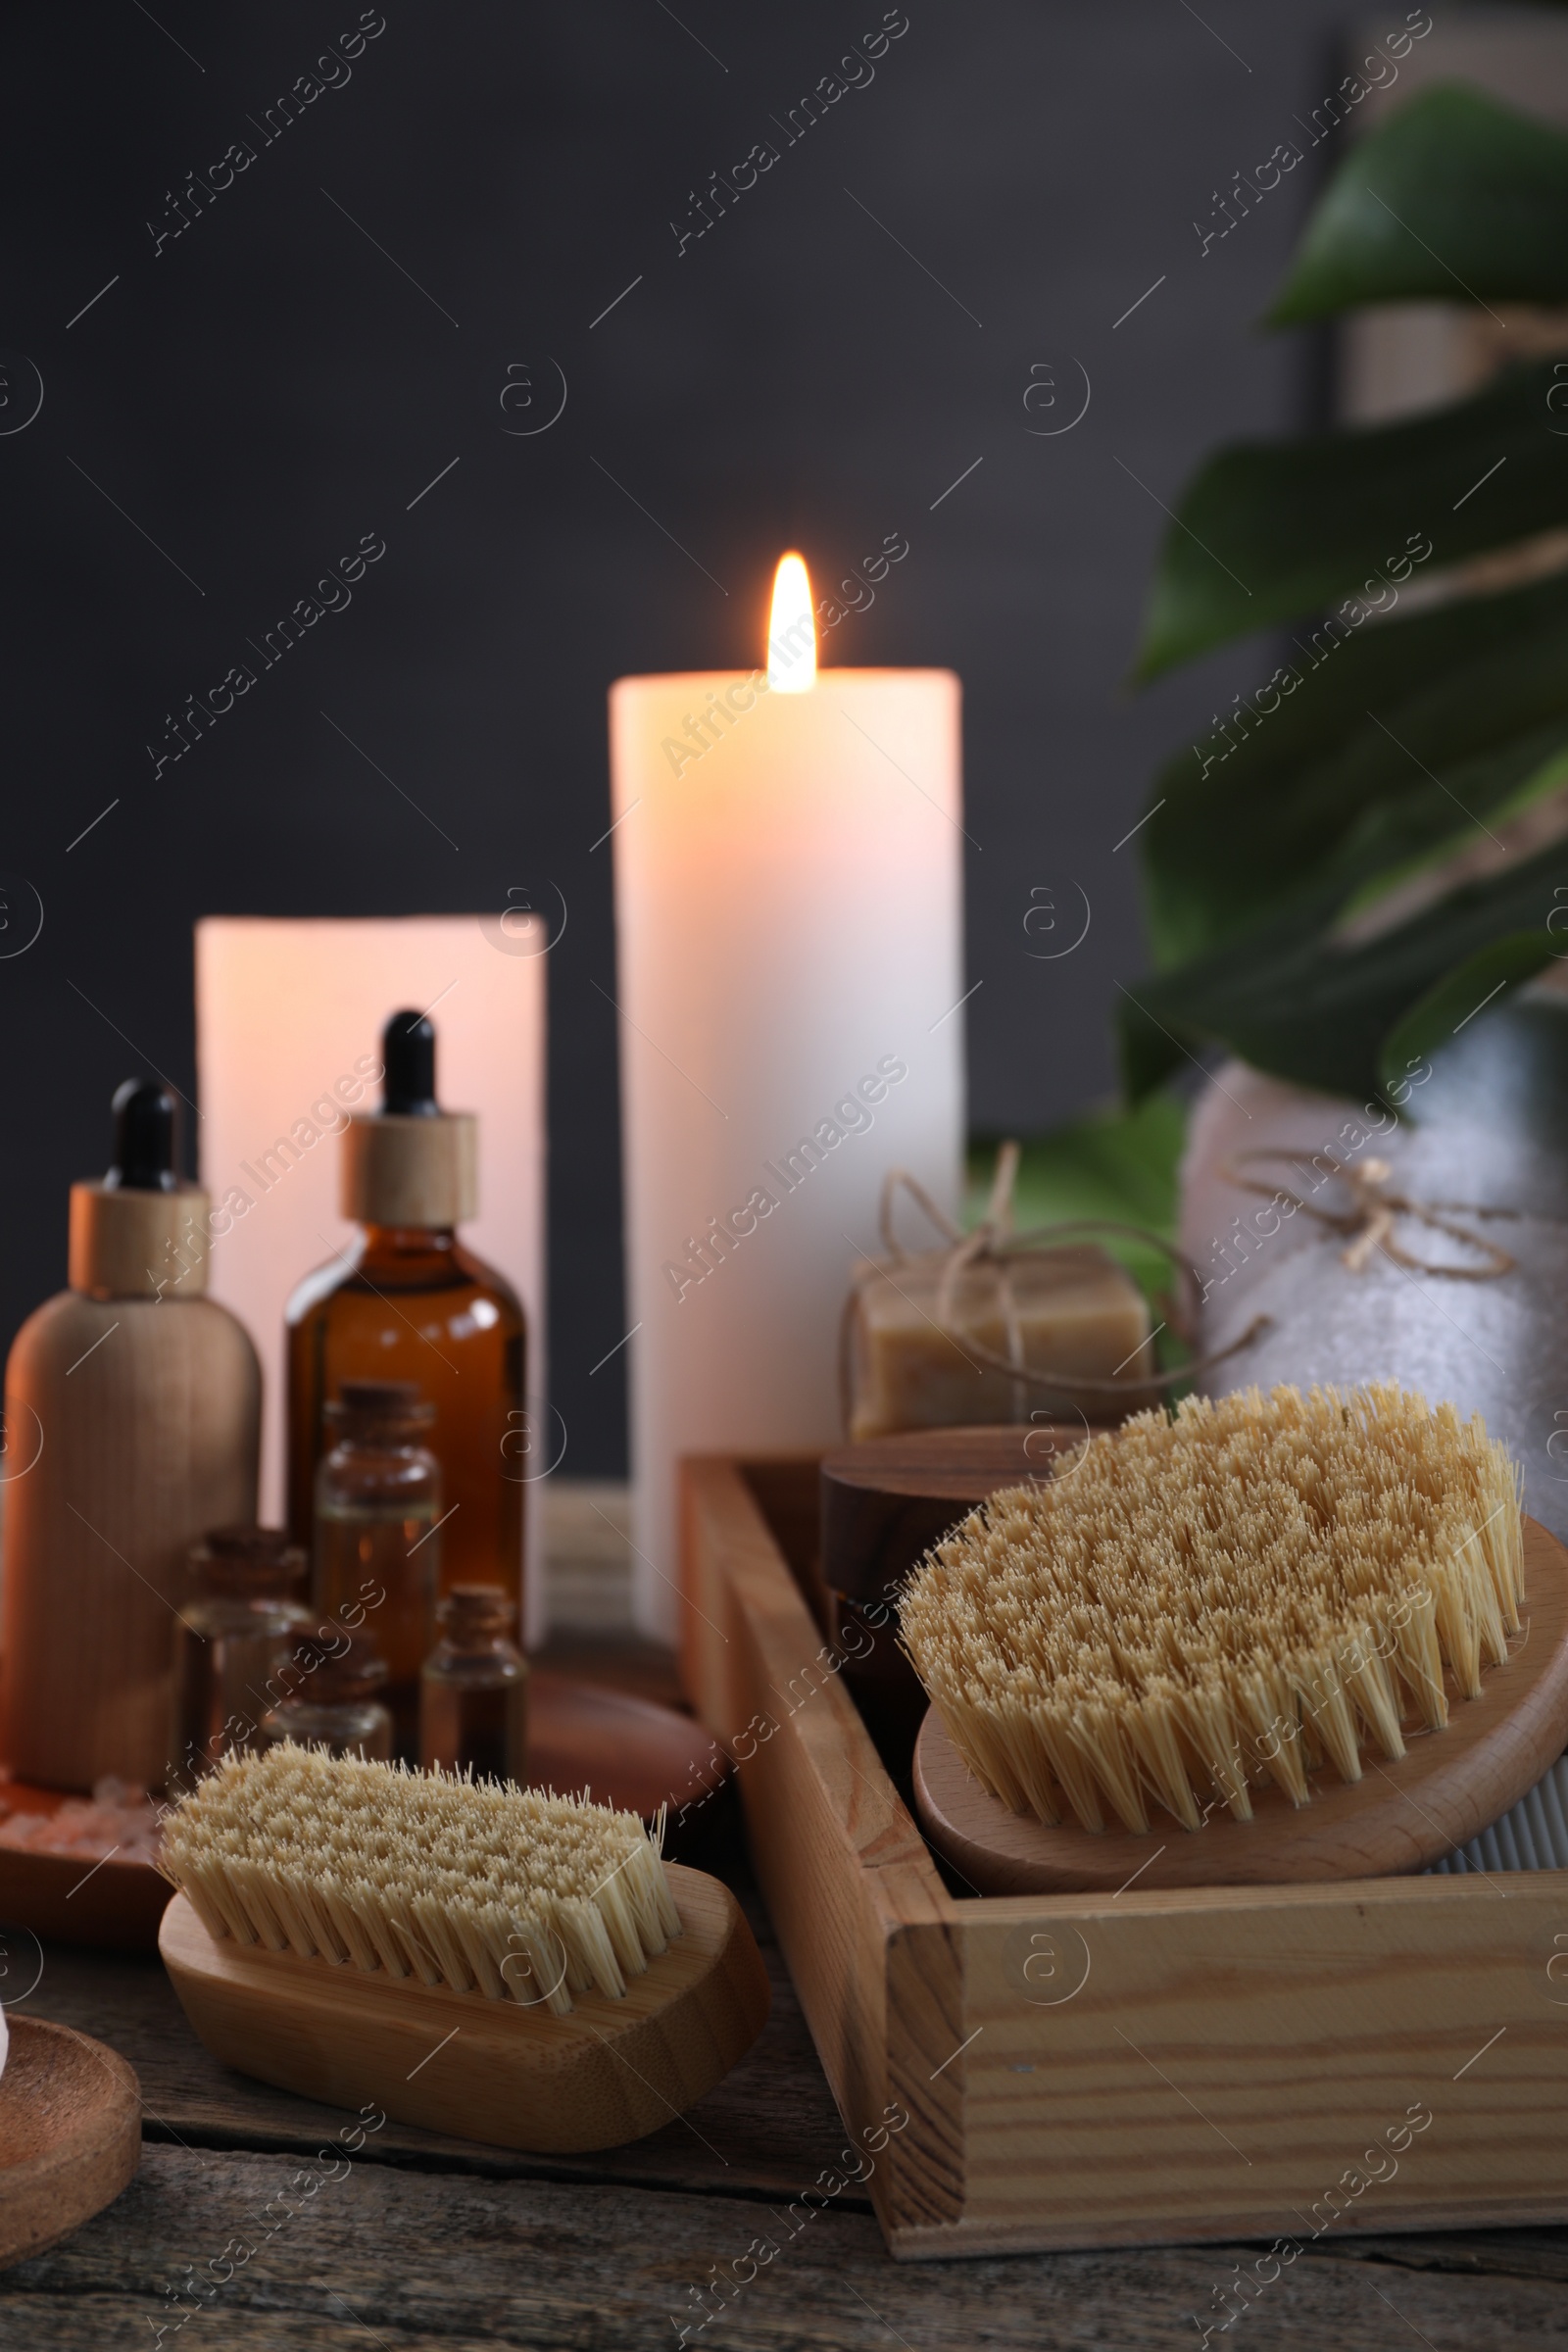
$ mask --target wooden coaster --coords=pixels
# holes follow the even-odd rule
[[[568,2013],[434,1985],[209,1936],[184,1894],[172,1900],[161,1929],[160,1949],[190,2024],[207,2048],[223,2063],[303,2096],[352,2108],[373,2101],[396,2120],[504,2147],[541,2152],[589,2151],[621,2144],[661,2128],[715,2085],[752,2044],[769,2014],[770,1990],[764,1965],[740,1907],[723,1884],[697,1871],[666,1865],[683,1932],[616,1999],[599,1990],[576,1995]]]
[[[1410,1736],[1405,1756],[1396,1762],[1362,1751],[1362,1780],[1347,1785],[1329,1765],[1311,1776],[1312,1802],[1298,1810],[1274,1782],[1252,1792],[1253,1820],[1240,1823],[1220,1804],[1200,1832],[1189,1832],[1156,1805],[1150,1834],[1085,1832],[1075,1821],[1052,1828],[1010,1811],[973,1778],[932,1707],[916,1743],[913,1786],[924,1834],[963,1879],[982,1894],[1120,1890],[1135,1881],[1139,1888],[1275,1883],[1399,1875],[1419,1871],[1496,1820],[1532,1788],[1568,1745],[1568,1550],[1535,1521],[1524,1519],[1524,1629],[1505,1664],[1483,1669],[1481,1697],[1466,1701],[1448,1685],[1450,1719],[1444,1731]]]
[[[9,2054],[0,2082],[0,2270],[44,2251],[113,2201],[129,2182],[138,2168],[141,2146],[140,2093],[136,2076],[123,2059],[101,2043],[66,2027],[13,2014],[9,2019]]]
[[[672,1813],[714,1792],[729,1772],[728,1757],[697,1721],[672,1709],[629,1693],[535,1669],[529,1680],[528,1776],[532,1784],[577,1794],[587,1786],[596,1801],[634,1812],[649,1822],[663,1805]]]

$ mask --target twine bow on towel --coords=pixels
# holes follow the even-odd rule
[[[1239,1174],[1241,1166],[1260,1160],[1284,1161],[1301,1174],[1303,1154],[1263,1147],[1242,1154],[1219,1174],[1237,1187],[1301,1210],[1348,1240],[1340,1258],[1350,1273],[1362,1273],[1375,1250],[1411,1272],[1473,1281],[1494,1281],[1515,1269],[1516,1257],[1466,1226],[1452,1221],[1452,1212],[1475,1217],[1511,1216],[1515,1211],[1460,1202],[1426,1203],[1392,1188],[1393,1164],[1377,1155],[1353,1165],[1321,1151],[1310,1155],[1310,1165],[1343,1180],[1351,1198],[1348,1210],[1328,1210],[1285,1188],[1272,1188]],[[1407,1217],[1480,1253],[1487,1262],[1478,1266],[1427,1261],[1408,1252],[1395,1236],[1397,1220]]]
[[[896,1167],[884,1176],[878,1222],[887,1259],[864,1261],[854,1276],[842,1327],[841,1365],[846,1426],[850,1416],[850,1340],[859,1289],[879,1277],[897,1284],[897,1269],[909,1262],[893,1221],[899,1194],[906,1191],[950,1248],[939,1280],[932,1322],[970,1360],[1015,1381],[1015,1418],[1025,1418],[1028,1389],[1100,1396],[1136,1410],[1249,1347],[1273,1321],[1260,1314],[1227,1347],[1165,1371],[1107,1377],[1033,1367],[1025,1360],[1021,1320],[1012,1278],[1013,1261],[1093,1234],[1115,1234],[1134,1240],[1163,1255],[1175,1270],[1178,1288],[1151,1341],[1167,1325],[1185,1345],[1191,1345],[1197,1326],[1198,1290],[1194,1272],[1167,1242],[1146,1229],[1112,1220],[1092,1218],[1063,1221],[1020,1232],[1014,1231],[1012,1196],[1021,1154],[1016,1141],[1002,1145],[985,1217],[967,1236],[957,1229],[911,1173]],[[965,1275],[983,1267],[993,1269],[1008,1353],[991,1350],[973,1337],[957,1312],[958,1286]]]

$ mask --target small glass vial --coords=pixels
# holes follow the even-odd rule
[[[438,1609],[442,1638],[422,1668],[420,1703],[420,1764],[472,1774],[474,1778],[522,1784],[526,1778],[527,1663],[510,1638],[516,1613],[510,1595],[501,1586],[456,1585]]]
[[[214,1530],[190,1553],[194,1594],[179,1612],[174,1635],[175,1714],[170,1776],[172,1786],[185,1787],[213,1768],[224,1753],[254,1749],[258,1724],[271,1701],[267,1689],[302,1631],[313,1622],[301,1594],[307,1559],[282,1531],[252,1526]]]
[[[331,1756],[390,1762],[394,1744],[393,1716],[379,1695],[387,1681],[387,1665],[366,1639],[358,1637],[341,1652],[337,1643],[313,1635],[298,1642],[280,1678],[287,1693],[260,1721],[256,1744],[263,1749],[290,1740],[302,1746],[324,1747]]]
[[[434,1641],[440,1559],[441,1482],[439,1465],[423,1442],[435,1416],[413,1382],[345,1380],[339,1400],[325,1407],[332,1444],[317,1472],[314,1575],[314,1599],[323,1615],[335,1619],[358,1603],[364,1608],[368,1637],[384,1660],[399,1753],[412,1758],[416,1749],[420,1667]]]

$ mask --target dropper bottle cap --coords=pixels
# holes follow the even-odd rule
[[[154,1082],[133,1079],[124,1081],[113,1097],[114,1136],[114,1161],[104,1179],[105,1188],[172,1193],[179,1188],[175,1169],[178,1130],[176,1102],[170,1092]]]
[[[383,1114],[439,1118],[441,1114],[435,1091],[435,1029],[427,1014],[400,1010],[389,1017],[382,1034],[383,1079]]]
[[[114,1160],[102,1179],[75,1184],[71,1188],[69,1279],[72,1289],[100,1298],[154,1298],[177,1301],[204,1294],[207,1286],[210,1232],[208,1196],[202,1188],[183,1182],[177,1171],[178,1120],[175,1097],[158,1082],[129,1078],[113,1097]]]
[[[450,1229],[477,1213],[477,1122],[473,1113],[442,1111],[436,1092],[436,1032],[427,1014],[407,1008],[391,1014],[382,1031],[383,1103],[377,1113],[353,1115],[342,1139],[341,1202],[343,1214],[362,1224],[398,1228]]]

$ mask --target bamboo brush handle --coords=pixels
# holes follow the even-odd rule
[[[703,1873],[666,1865],[684,1933],[614,1999],[599,1991],[578,1995],[567,2015],[419,1983],[211,1938],[183,1894],[174,1896],[164,1915],[159,1950],[197,2036],[222,2063],[307,2097],[356,2109],[372,2100],[396,2120],[488,2143],[539,2152],[587,2151],[620,2144],[657,2130],[711,2088],[748,2050],[769,2016],[770,1994],[765,1968],[745,1918],[729,1889]]]

